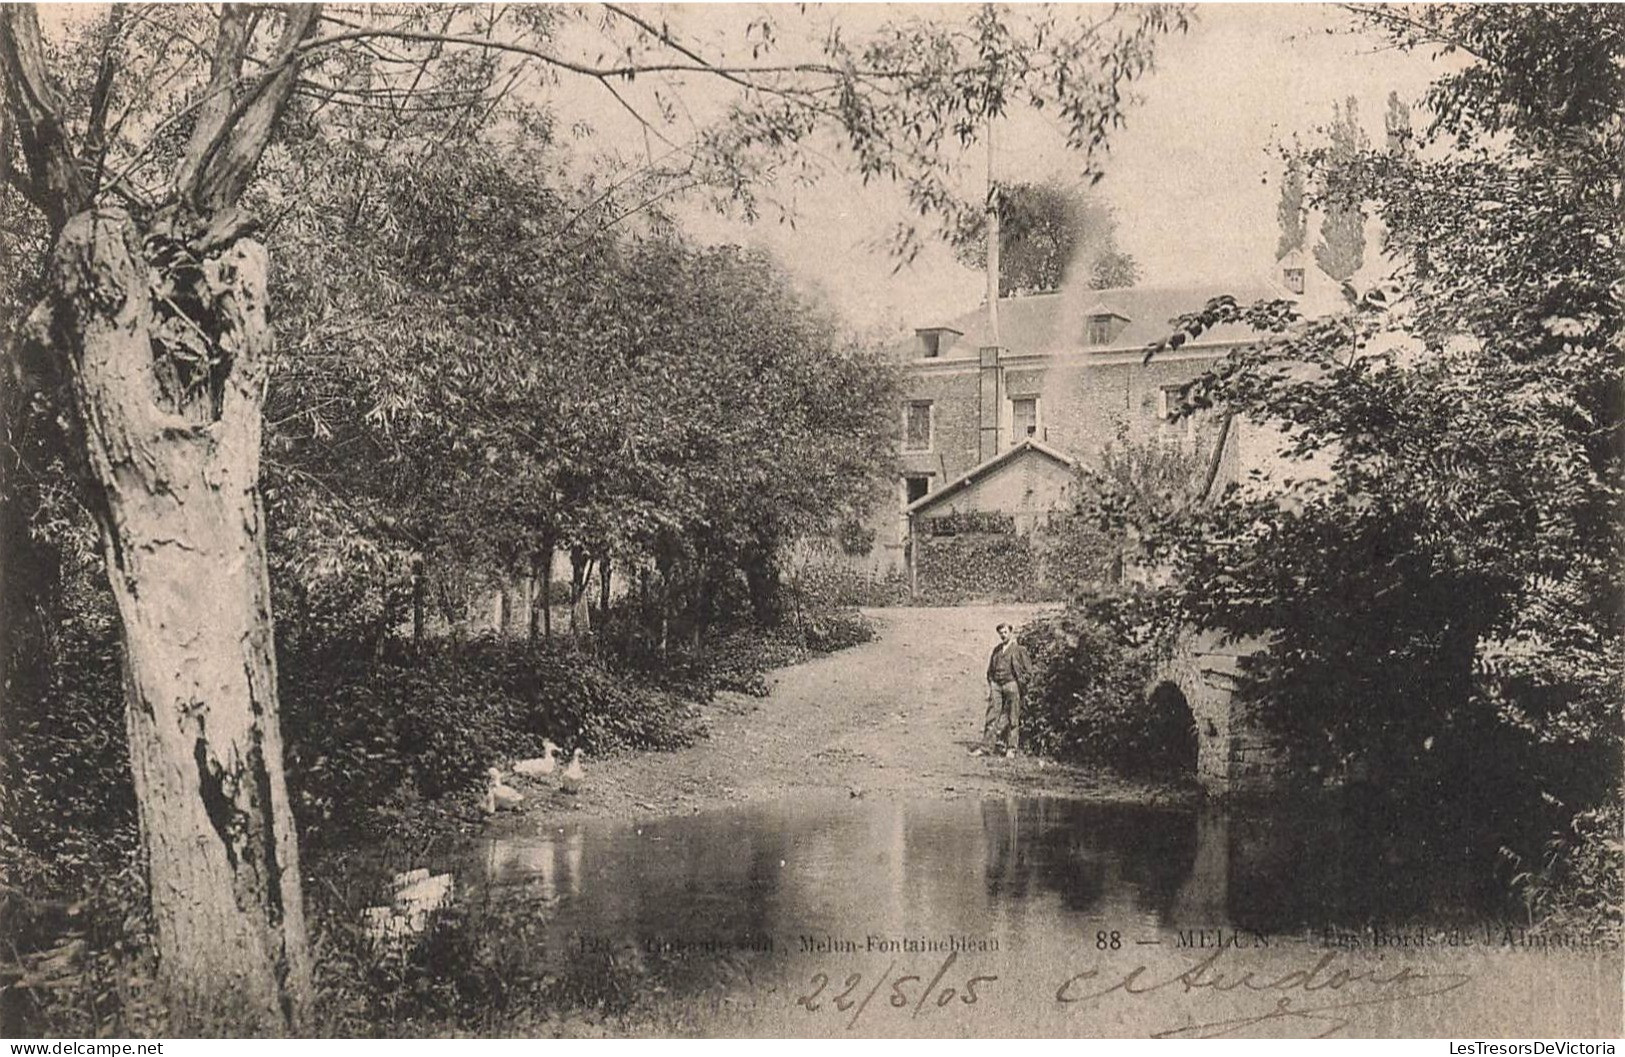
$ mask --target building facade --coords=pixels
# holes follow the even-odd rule
[[[1244,303],[1261,299],[1292,299],[1309,311],[1326,291],[1305,291],[1306,274],[1298,259],[1284,259],[1272,280],[1217,288],[1179,287],[1076,290],[1000,299],[996,336],[984,306],[955,319],[918,328],[913,339],[891,350],[904,367],[905,386],[895,478],[895,502],[877,518],[871,568],[881,574],[907,571],[910,519],[976,512],[1010,514],[1021,533],[1066,504],[1072,465],[1095,466],[1110,446],[1129,443],[1162,445],[1208,461],[1216,487],[1239,478],[1247,465],[1265,457],[1258,432],[1209,412],[1177,417],[1180,389],[1233,349],[1256,339],[1255,332],[1241,326],[1221,326],[1146,360],[1147,345],[1174,333],[1173,319],[1201,309],[1213,296],[1228,293]]]

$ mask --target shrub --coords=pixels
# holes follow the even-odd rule
[[[617,674],[572,644],[513,642],[487,638],[464,644],[432,642],[414,656],[367,658],[340,652],[284,661],[283,718],[297,803],[310,824],[349,819],[403,796],[435,797],[475,784],[492,763],[539,752],[543,738],[598,754],[618,748],[671,748],[692,742],[699,730],[693,710],[667,690]]]
[[[1022,741],[1032,749],[1066,759],[1109,766],[1123,773],[1138,775],[1187,771],[1191,764],[1191,713],[1173,703],[1147,701],[1145,690],[1153,669],[1153,652],[1126,640],[1121,632],[1075,608],[1035,621],[1020,633],[1034,659],[1034,676],[1022,718]]]
[[[1625,923],[1625,842],[1620,835],[1625,824],[1624,795],[1617,801],[1573,816],[1567,831],[1551,837],[1544,860],[1537,868],[1519,872],[1513,879],[1513,887],[1528,908],[1530,918],[1557,932],[1592,938],[1609,937],[1617,940]]]
[[[905,604],[908,600],[907,578],[898,573],[881,574],[862,570],[838,561],[825,561],[808,564],[798,571],[792,590],[795,600],[804,608],[818,611],[858,606],[888,606]]]
[[[849,520],[841,524],[837,529],[836,541],[843,554],[861,557],[871,553],[877,538],[876,530],[855,520]]]
[[[830,611],[810,617],[803,622],[802,630],[807,648],[815,652],[834,652],[873,640],[876,635],[875,626],[861,614],[851,611]]]
[[[4,849],[9,882],[0,888],[0,920],[7,921],[6,944],[0,955],[0,1011],[0,1034],[12,1037],[72,1034],[81,1037],[148,1037],[172,1034],[152,984],[155,966],[150,940],[152,926],[143,863],[135,847],[133,827],[127,837],[110,843],[124,849],[123,855],[101,854],[102,871],[94,876],[64,876],[57,863],[17,848]]]
[[[47,856],[54,871],[70,876],[93,877],[133,847],[135,802],[129,762],[116,632],[109,623],[71,620],[63,625],[57,645],[58,659],[52,682],[39,700],[14,702],[0,717],[0,808],[0,842]]]

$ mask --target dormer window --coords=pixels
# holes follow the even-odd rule
[[[1305,287],[1305,270],[1301,267],[1290,267],[1283,269],[1283,283],[1291,293],[1298,295],[1303,295]]]
[[[919,340],[919,355],[924,358],[939,358],[952,348],[956,338],[962,336],[962,332],[946,327],[917,328],[916,333]]]
[[[1128,322],[1128,318],[1105,306],[1098,306],[1086,314],[1085,336],[1086,344],[1095,347],[1109,346],[1115,342]]]

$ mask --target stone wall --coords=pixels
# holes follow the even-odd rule
[[[1288,763],[1284,745],[1267,730],[1252,707],[1237,699],[1240,659],[1257,652],[1264,645],[1256,639],[1227,642],[1217,631],[1183,634],[1172,658],[1147,685],[1148,695],[1164,684],[1177,686],[1191,709],[1198,733],[1197,778],[1206,790],[1215,795],[1258,793],[1277,787],[1286,778]]]

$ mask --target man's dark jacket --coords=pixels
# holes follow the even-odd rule
[[[1007,651],[1008,670],[1019,687],[1025,688],[1030,679],[1032,664],[1029,654],[1019,642],[1007,646],[1002,642],[993,649],[988,666],[987,677],[990,682],[1005,683],[1013,681],[1009,678],[1000,678],[1001,658],[1001,650]]]

